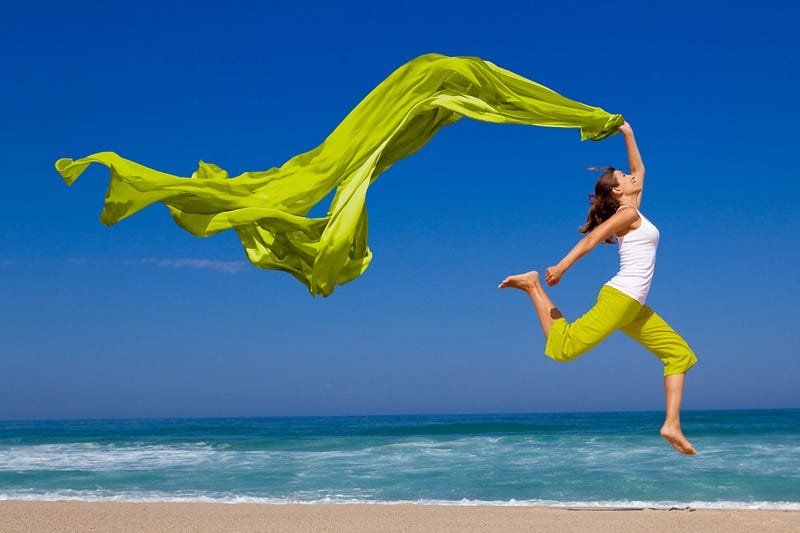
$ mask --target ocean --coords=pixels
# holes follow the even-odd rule
[[[177,501],[294,503],[420,503],[450,505],[517,505],[570,507],[800,509],[800,409],[682,411],[682,429],[699,454],[684,457],[659,436],[663,412],[647,412],[315,417],[140,419],[32,421],[0,421],[0,499],[48,500]]]

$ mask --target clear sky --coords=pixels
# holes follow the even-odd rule
[[[465,119],[442,129],[424,148],[383,173],[366,196],[373,263],[365,274],[326,297],[311,298],[306,288],[287,273],[261,270],[249,264],[233,231],[200,240],[179,229],[160,203],[108,229],[98,221],[109,176],[106,167],[91,168],[69,189],[52,166],[56,159],[109,150],[158,170],[188,176],[202,159],[236,173],[273,167],[318,145],[367,93],[403,63],[423,53],[480,56],[579,101],[624,115],[634,128],[648,173],[641,209],[662,233],[649,304],[690,342],[700,362],[688,373],[683,408],[800,407],[798,328],[798,165],[796,154],[799,49],[794,34],[799,8],[792,2],[707,3],[589,2],[229,2],[217,5],[140,2],[20,2],[7,9],[0,23],[3,187],[0,228],[0,418],[227,416],[631,410],[663,409],[661,361],[620,333],[571,363],[556,363],[543,354],[544,338],[526,294],[496,286],[507,275],[554,265],[578,242],[596,176],[585,167],[609,164],[628,168],[621,134],[599,142],[580,142],[577,130],[483,123]],[[587,310],[618,267],[617,246],[604,245],[579,261],[548,294],[571,321]]]

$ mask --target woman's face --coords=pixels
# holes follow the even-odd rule
[[[617,169],[614,173],[619,185],[613,189],[619,194],[626,195],[631,195],[637,193],[642,190],[642,185],[636,177],[630,174],[627,174]]]

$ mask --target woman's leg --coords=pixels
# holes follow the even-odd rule
[[[535,307],[544,333],[546,337],[545,354],[555,360],[561,362],[573,360],[597,345],[612,333],[635,318],[642,306],[633,298],[609,286],[604,285],[599,292],[596,304],[583,315],[572,323],[568,322],[547,296],[539,280],[538,272],[533,271],[527,273],[509,277],[500,284],[499,288],[512,287],[524,290],[530,297]]]
[[[666,419],[659,433],[676,449],[683,454],[692,455],[697,452],[692,445],[682,433],[680,425],[680,407],[686,374],[685,372],[680,374],[672,374],[664,376],[664,384],[666,400]]]
[[[530,297],[536,310],[543,331],[546,339],[548,336],[553,322],[559,318],[564,317],[561,313],[554,305],[543,289],[540,281],[538,272],[531,271],[526,273],[507,277],[504,281],[500,283],[499,288],[513,287],[525,291]]]
[[[660,433],[674,448],[684,454],[691,455],[697,452],[683,434],[680,425],[680,409],[687,370],[697,362],[697,358],[684,339],[648,306],[644,306],[638,316],[630,323],[621,328],[624,333],[641,344],[655,355],[661,359],[664,365],[664,385],[666,400],[666,418]]]

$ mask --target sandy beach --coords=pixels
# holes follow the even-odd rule
[[[200,503],[134,503],[65,501],[39,502],[0,500],[0,531],[206,531],[421,531],[458,532],[469,531],[492,532],[523,531],[706,531],[711,532],[800,531],[800,511],[763,510],[625,509],[610,509],[468,506],[337,504],[291,504],[287,505]]]

